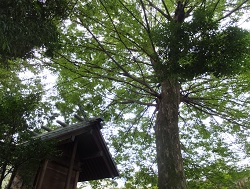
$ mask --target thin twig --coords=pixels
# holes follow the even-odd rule
[[[250,0],[246,0],[244,1],[238,6],[234,9],[224,16],[217,20],[218,22],[228,17],[235,12],[242,8],[243,5],[249,1]]]

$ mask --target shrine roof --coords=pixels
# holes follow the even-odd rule
[[[77,157],[79,162],[79,166],[75,169],[79,169],[79,177],[78,182],[108,178],[112,178],[118,176],[119,174],[115,164],[112,158],[108,148],[100,130],[102,129],[102,118],[95,118],[88,121],[81,121],[75,124],[69,125],[63,123],[59,123],[64,126],[63,127],[35,136],[35,138],[39,138],[42,140],[56,140],[60,146],[66,146],[76,140],[77,140],[78,144],[77,151]],[[67,165],[67,157],[66,160],[63,160],[62,164]]]
[[[74,134],[75,136],[79,135],[83,132],[87,131],[92,128],[89,127],[95,127],[99,129],[99,130],[102,129],[102,123],[100,123],[104,120],[101,118],[95,118],[87,121],[83,121],[73,124],[65,126],[67,125],[64,123],[63,122],[64,126],[51,131],[40,134],[36,136],[35,137],[35,138],[39,138],[43,140],[56,139],[56,138],[61,139],[63,139],[65,135],[66,136]],[[62,123],[61,121],[60,123]]]

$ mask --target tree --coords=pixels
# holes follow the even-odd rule
[[[27,58],[32,56],[34,52],[34,48],[39,48],[41,47],[47,49],[47,54],[52,56],[53,49],[59,48],[58,44],[59,34],[57,27],[58,22],[67,17],[71,10],[70,9],[71,4],[66,0],[61,1],[55,0],[51,1],[33,0],[21,0],[23,1],[15,0],[4,0],[0,2],[0,21],[1,25],[0,34],[0,41],[1,45],[0,52],[1,57],[2,65],[6,64],[8,59],[23,58]]]
[[[34,131],[38,133],[38,128],[41,123],[42,116],[46,113],[46,106],[41,101],[43,90],[40,80],[36,79],[30,81],[28,80],[24,81],[20,79],[18,75],[25,65],[20,62],[15,62],[9,61],[9,70],[0,67],[0,146],[0,188],[3,188],[3,180],[8,176],[12,174],[15,175],[17,170],[18,170],[26,184],[30,184],[30,178],[32,178],[39,165],[40,161],[45,157],[49,157],[54,153],[53,142],[42,142],[38,139],[33,139]]]
[[[36,0],[4,0],[0,2],[0,45],[0,79],[0,136],[0,187],[1,189],[3,180],[8,174],[13,173],[23,165],[29,161],[30,165],[28,167],[32,169],[32,162],[38,164],[42,157],[49,156],[52,150],[51,145],[44,142],[42,143],[32,138],[32,131],[45,121],[44,117],[49,116],[48,110],[48,106],[41,102],[42,96],[44,92],[41,84],[38,79],[22,81],[19,76],[20,72],[26,72],[31,71],[38,73],[37,67],[30,65],[30,62],[20,60],[19,58],[27,59],[33,57],[35,50],[41,48],[47,56],[53,56],[53,50],[60,48],[59,42],[59,32],[56,26],[69,15],[74,2],[65,0],[54,0],[50,1]],[[33,154],[34,149],[41,152]],[[26,166],[26,177],[29,170]],[[46,111],[48,115],[44,115]],[[29,142],[27,145],[25,142]]]
[[[74,108],[79,103],[84,104],[85,110],[91,114],[103,114],[104,117],[121,126],[121,129],[114,134],[117,138],[112,143],[117,150],[141,147],[138,151],[139,156],[143,159],[142,151],[148,152],[153,148],[148,148],[148,144],[155,140],[158,181],[158,189],[168,188],[181,189],[187,188],[184,166],[190,179],[194,179],[199,173],[191,175],[188,171],[194,171],[196,167],[192,159],[201,165],[213,154],[213,159],[206,162],[208,165],[220,160],[224,162],[237,159],[233,154],[229,144],[223,138],[225,133],[235,137],[247,152],[246,138],[249,119],[247,113],[249,100],[248,96],[249,88],[246,84],[248,80],[249,62],[249,32],[236,26],[249,5],[249,1],[171,1],[130,0],[102,1],[93,1],[79,2],[70,19],[71,23],[64,28],[63,50],[57,53],[58,57],[52,65],[60,74],[58,88],[62,100],[57,103],[58,108],[67,111]],[[144,173],[149,176],[154,173],[154,167],[149,168],[144,165]],[[149,155],[143,163],[153,160],[153,156]],[[184,158],[184,164],[182,155],[192,155],[193,158]],[[150,112],[155,112],[156,118],[149,116]],[[204,148],[204,152],[200,153],[198,148]],[[117,156],[126,160],[128,156]],[[155,120],[154,128],[150,123]],[[119,118],[126,120],[126,125]],[[134,169],[130,167],[124,172]],[[143,185],[147,188],[155,186]],[[183,144],[179,141],[181,136]],[[134,142],[138,145],[130,145]]]

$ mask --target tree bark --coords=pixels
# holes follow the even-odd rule
[[[170,79],[166,80],[161,83],[162,87],[162,91],[161,96],[158,100],[158,112],[157,116],[155,129],[156,139],[157,155],[158,173],[158,189],[187,189],[186,182],[184,173],[183,162],[181,154],[180,141],[179,137],[178,116],[180,97],[180,89],[179,84],[177,79]]]

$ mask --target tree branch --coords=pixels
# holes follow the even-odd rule
[[[153,7],[155,9],[165,17],[168,21],[172,21],[174,19],[169,15],[171,14],[167,14],[165,13],[151,2],[150,0],[146,0],[149,4],[149,6]]]
[[[250,0],[246,0],[244,1],[238,6],[227,14],[222,17],[216,21],[218,21],[218,22],[228,17],[235,12],[242,8],[243,5],[249,1]]]
[[[143,23],[143,22],[140,21],[129,9],[125,6],[121,0],[119,0],[119,1],[124,8],[131,14],[134,19],[135,17],[135,20],[139,23],[146,29],[146,27]]]
[[[113,20],[109,12],[106,7],[102,2],[101,0],[101,3],[105,10],[108,15],[109,18],[112,24],[115,31],[119,38],[118,40],[120,41],[129,52],[131,55],[132,53],[131,51],[126,44],[122,39],[120,35],[120,32],[117,30],[116,25],[115,25]],[[137,65],[141,73],[143,79],[142,81],[146,84],[145,78],[144,77],[144,73],[143,73],[140,65],[135,61],[134,61]]]
[[[236,119],[231,118],[228,114],[224,113],[221,112],[221,113],[208,107],[201,104],[194,102],[190,101],[186,103],[190,105],[191,105],[191,106],[200,111],[209,115],[216,116],[217,116],[231,123],[239,125],[243,127],[247,128],[249,128],[244,125],[236,121],[234,120]]]
[[[213,9],[213,13],[215,11],[218,5],[221,0],[217,0],[217,1]]]
[[[100,78],[107,79],[111,81],[114,81],[119,83],[126,84],[130,86],[141,90],[146,92],[147,93],[152,95],[155,96],[155,93],[142,87],[134,84],[129,81],[121,80],[121,77],[117,78],[111,77],[94,72],[87,69],[84,69],[85,73],[89,74],[91,75],[85,75],[81,72],[78,70],[73,69],[68,67],[64,65],[59,63],[60,62],[54,62],[60,65],[71,72],[85,78],[91,78],[95,79]],[[72,63],[71,60],[66,57],[62,57],[67,61]]]
[[[162,3],[168,16],[168,18],[172,19],[171,15],[170,14],[167,6],[164,0],[162,0]]]
[[[137,82],[143,85],[150,90],[150,94],[152,94],[154,96],[159,97],[159,94],[151,87],[145,82],[144,81],[137,78],[133,76],[123,67],[114,59],[112,55],[108,52],[97,38],[93,33],[84,23],[80,18],[81,22],[81,23],[90,34],[97,43],[104,53],[115,63],[117,67],[123,71],[124,76],[128,77]]]
[[[136,104],[150,106],[156,107],[156,104],[150,103],[140,102],[142,101],[137,100],[129,99],[131,100],[127,100],[121,101],[115,100],[113,101],[115,105],[116,104],[134,104],[135,103]]]

